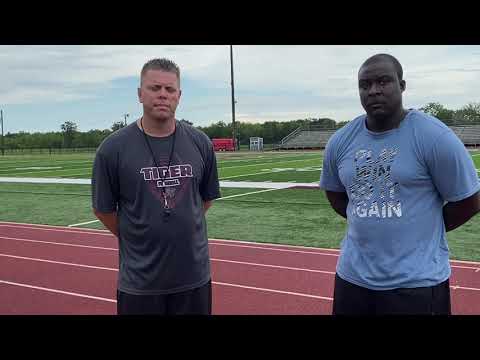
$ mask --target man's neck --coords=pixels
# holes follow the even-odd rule
[[[388,118],[384,119],[376,119],[367,115],[367,127],[370,131],[377,132],[382,132],[397,128],[408,112],[402,106],[398,111]]]
[[[173,118],[162,120],[152,119],[145,115],[138,120],[137,121],[137,125],[141,130],[143,125],[144,132],[148,135],[156,137],[166,137],[170,135],[174,132],[176,127],[176,123],[175,118]]]

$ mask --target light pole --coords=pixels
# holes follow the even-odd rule
[[[125,121],[124,119],[124,125],[127,126],[127,117],[129,117],[129,115],[127,112],[125,115],[124,113],[124,117]]]
[[[3,110],[0,110],[0,114],[1,130],[1,145],[2,157],[4,154],[4,137],[3,120]]]
[[[235,112],[235,103],[236,103],[234,95],[234,82],[233,61],[233,47],[234,46],[230,45],[230,54],[231,74],[231,88],[232,108],[232,134],[234,141],[234,145],[236,151],[237,149],[236,133]]]

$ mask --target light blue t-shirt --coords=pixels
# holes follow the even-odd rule
[[[436,118],[415,110],[410,110],[398,128],[379,133],[369,131],[366,127],[366,114],[358,117],[340,129],[329,139],[324,156],[320,187],[328,191],[346,192],[349,199],[347,210],[347,231],[341,246],[341,253],[337,265],[337,273],[341,278],[357,285],[376,290],[433,286],[445,281],[450,275],[449,254],[442,210],[444,203],[462,200],[476,193],[480,187],[477,173],[471,157],[458,137],[449,128]]]

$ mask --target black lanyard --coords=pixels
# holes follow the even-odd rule
[[[166,177],[161,177],[162,185],[161,189],[164,200],[164,218],[166,219],[171,214],[171,209],[168,203],[166,194],[165,185],[165,181]],[[150,152],[154,163],[160,176],[160,170],[153,151],[143,126],[143,116],[140,120],[140,123],[142,131],[143,132],[145,141]],[[175,146],[176,134],[176,125],[173,133],[173,137],[172,144],[169,157],[166,174],[170,171],[171,159],[172,161]]]

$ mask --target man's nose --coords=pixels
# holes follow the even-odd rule
[[[380,93],[381,92],[381,88],[378,84],[374,83],[372,83],[369,88],[368,94],[371,95],[375,95]]]
[[[167,96],[168,92],[167,91],[165,88],[162,88],[158,91],[157,95],[162,98],[168,97]]]

